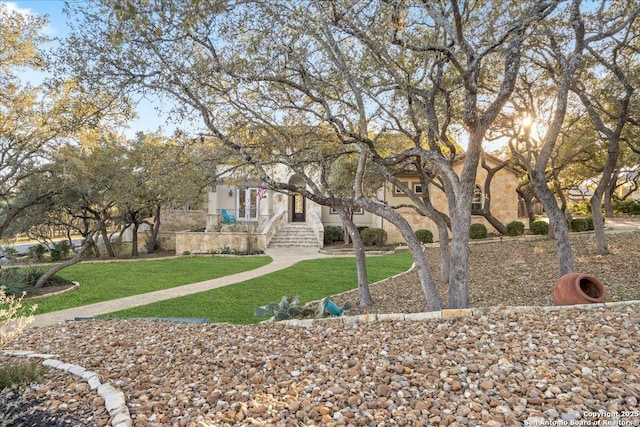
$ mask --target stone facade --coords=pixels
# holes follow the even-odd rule
[[[491,184],[491,210],[494,216],[504,224],[518,219],[518,196],[516,192],[519,178],[514,170],[507,168],[503,168],[494,175]],[[409,208],[400,208],[399,210],[411,225],[414,230],[423,229],[431,230],[436,240],[438,235],[436,226],[434,222]],[[385,229],[388,235],[388,243],[403,243],[404,239],[397,228],[384,219],[378,218],[373,222],[373,226]],[[394,185],[386,184],[384,198],[391,206],[412,203],[408,197],[395,189]],[[448,214],[448,203],[445,193],[433,185],[429,185],[429,192],[433,205],[438,210]],[[420,182],[417,176],[407,174],[398,176],[401,181],[405,182],[415,191]],[[479,165],[477,174],[476,183],[479,190],[483,189],[487,171]],[[472,215],[471,223],[483,223],[490,232],[495,230],[481,215]],[[462,168],[462,162],[458,162],[454,168],[459,174]],[[483,192],[478,196],[482,204],[488,196]],[[496,158],[487,160],[491,166],[495,166],[497,162]]]
[[[205,210],[199,211],[175,211],[166,213],[163,222],[163,231],[176,231],[161,235],[162,248],[174,250],[179,254],[184,252],[201,253],[219,252],[226,247],[240,251],[247,250],[247,237],[253,237],[255,249],[265,250],[270,239],[284,224],[295,221],[294,211],[301,202],[293,196],[267,190],[255,204],[246,201],[256,200],[254,192],[261,188],[258,181],[246,179],[239,181],[218,183],[211,188]],[[519,177],[513,169],[504,168],[494,175],[491,186],[491,209],[495,217],[505,224],[518,218],[518,197],[516,191]],[[304,198],[303,202],[305,215],[303,221],[313,229],[321,243],[325,226],[343,226],[339,216],[329,208]],[[382,228],[388,232],[388,243],[404,243],[403,238],[397,228],[384,219],[367,212],[354,213],[354,222],[359,226]],[[437,229],[433,222],[409,208],[399,208],[400,212],[405,216],[414,230],[429,229],[437,239]],[[379,190],[378,197],[391,205],[410,204],[410,199],[395,189],[393,185],[388,184]],[[440,211],[448,213],[448,204],[445,194],[432,184],[429,189],[433,205]],[[398,177],[413,189],[420,190],[418,176],[407,174]],[[483,188],[487,172],[479,165],[476,183],[479,189]],[[474,215],[471,223],[484,223],[490,231],[492,228],[482,216]],[[235,222],[231,224],[225,222],[221,214],[223,209],[235,218]],[[283,172],[282,179],[301,184],[294,175],[288,175]],[[494,167],[499,160],[488,155],[488,161]],[[459,174],[463,162],[459,160],[454,167]],[[482,204],[487,195],[479,194],[479,200]],[[206,232],[188,232],[196,229],[206,229]]]

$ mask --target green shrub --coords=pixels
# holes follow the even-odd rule
[[[27,278],[23,273],[21,268],[9,268],[0,270],[0,288],[4,288],[7,295],[16,296],[20,296],[23,292],[27,292],[32,287]]]
[[[365,246],[382,246],[386,244],[387,234],[385,230],[377,228],[366,228],[361,233],[361,238]]]
[[[576,218],[571,220],[570,225],[570,230],[574,232],[578,232],[587,231],[588,227],[588,223],[586,219],[582,218]]]
[[[615,213],[629,215],[640,215],[640,201],[632,199],[627,199],[623,200],[612,200],[612,207]]]
[[[71,251],[71,247],[68,241],[64,240],[66,241],[62,241],[54,243],[52,248],[50,252],[52,262],[57,262],[66,259],[69,255]]]
[[[344,232],[342,227],[330,226],[326,226],[324,232],[324,245],[330,245],[336,242],[340,241],[344,241]]]
[[[508,236],[519,236],[524,235],[525,227],[524,223],[520,221],[513,221],[509,223],[508,223],[506,227]]]
[[[25,292],[29,293],[33,288],[39,279],[45,272],[45,270],[41,268],[32,266],[33,267],[21,268],[10,268],[0,270],[0,287],[5,287],[7,295],[11,295],[18,296]],[[69,284],[69,281],[59,276],[55,275],[46,282],[45,286],[55,286]]]
[[[474,223],[476,224],[471,224],[470,229],[470,238],[473,239],[482,239],[487,238],[487,229],[485,225],[478,223]]]
[[[19,255],[19,251],[14,247],[12,246],[8,246],[4,248],[4,255],[10,257],[15,257]]]
[[[584,201],[580,201],[575,203],[571,206],[571,212],[575,215],[587,215],[591,213],[591,203],[588,199]]]
[[[29,247],[28,252],[29,257],[39,262],[42,261],[47,250],[45,246],[41,244],[38,244],[33,246]]]
[[[370,227],[366,226],[357,226],[357,230],[359,234],[362,234],[362,231],[367,229]]]
[[[594,226],[593,217],[591,216],[589,216],[584,219],[587,221],[587,230],[589,231],[594,230]]]
[[[548,223],[544,221],[538,220],[539,221],[535,221],[530,224],[530,231],[535,235],[544,235],[548,234],[549,230],[549,225]]]
[[[422,243],[433,243],[433,233],[429,230],[424,229],[420,229],[415,232],[415,234],[418,240]]]

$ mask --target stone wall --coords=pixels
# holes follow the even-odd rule
[[[491,210],[495,217],[505,225],[510,222],[518,219],[518,197],[516,192],[518,178],[511,170],[504,168],[494,176],[491,185]],[[414,230],[423,229],[430,230],[434,236],[434,240],[438,239],[437,227],[434,222],[408,208],[402,208],[398,210],[408,221]],[[434,186],[430,186],[429,191],[432,203],[437,210],[448,213],[448,202],[445,194]],[[387,185],[385,199],[390,205],[411,204],[411,200],[403,194],[398,194],[392,185]],[[388,234],[388,243],[404,243],[405,241],[398,229],[387,221],[381,218],[379,227],[384,228]],[[482,216],[473,215],[470,223],[481,223],[485,225],[490,233],[496,231]],[[406,182],[412,188],[419,184],[418,177],[410,175],[399,176],[400,180]],[[476,183],[483,188],[486,175],[485,170],[479,167]]]
[[[195,253],[203,253],[220,252],[227,248],[233,251],[247,251],[248,242],[253,246],[252,250],[266,250],[266,242],[265,235],[261,234],[251,234],[244,232],[175,232],[175,250],[176,254],[182,254],[186,252]]]

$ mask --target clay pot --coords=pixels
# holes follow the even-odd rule
[[[553,305],[570,305],[583,304],[604,303],[605,299],[605,289],[603,284],[597,279],[590,275],[578,273],[570,273],[563,276],[556,282],[553,292]]]

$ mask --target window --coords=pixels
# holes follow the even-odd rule
[[[414,194],[418,195],[422,195],[423,193],[423,187],[421,183],[414,183],[413,186],[413,190]]]
[[[401,196],[405,195],[404,194],[404,192],[399,187],[395,186],[394,187],[394,195]],[[402,184],[406,185],[409,183],[405,182],[402,182]]]
[[[479,185],[475,185],[473,198],[472,203],[472,208],[471,206],[472,213],[480,213],[482,210],[484,206],[484,195],[482,187]]]
[[[237,221],[249,221],[258,219],[259,203],[258,194],[259,188],[239,188],[237,191],[237,210],[238,212]]]

